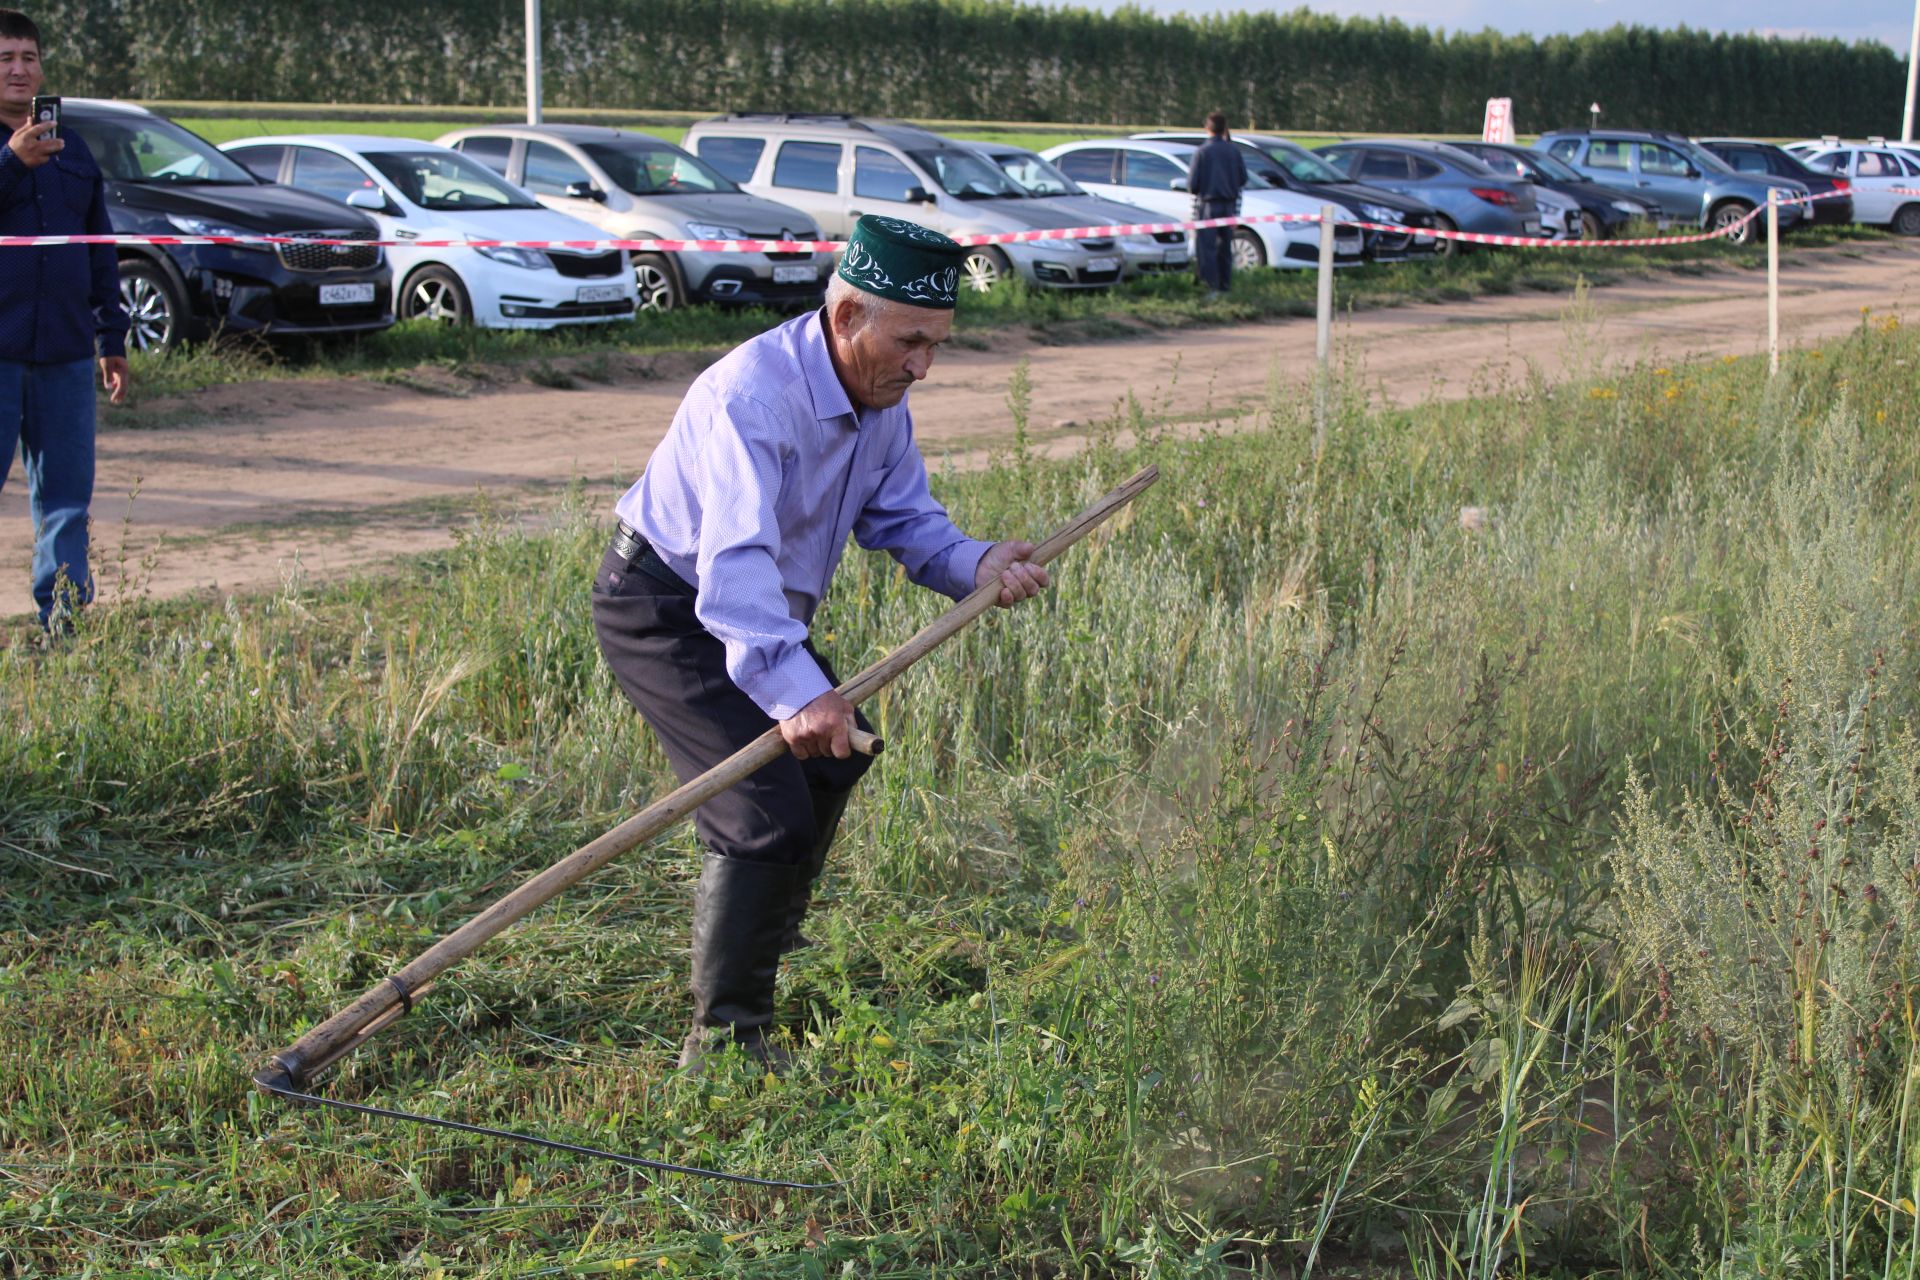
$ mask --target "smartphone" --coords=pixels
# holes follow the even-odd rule
[[[61,107],[61,98],[57,96],[37,95],[31,101],[31,121],[37,124],[51,123],[56,127],[45,136],[52,138],[58,138]]]

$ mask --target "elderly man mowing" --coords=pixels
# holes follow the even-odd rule
[[[959,598],[998,579],[1002,607],[1032,597],[1049,584],[1027,541],[979,542],[964,535],[931,496],[905,398],[950,333],[962,248],[939,233],[907,221],[861,217],[821,309],[754,338],[708,369],[692,386],[642,476],[617,504],[618,530],[594,580],[593,615],[602,652],[624,691],[657,735],[682,782],[705,772],[777,724],[791,752],[703,806],[695,824],[707,851],[695,897],[692,930],[693,1021],[679,1059],[695,1071],[713,1053],[735,1045],[771,1069],[784,1065],[785,1053],[769,1041],[779,958],[798,943],[800,925],[852,790],[871,762],[850,750],[849,731],[862,717],[835,689],[837,678],[808,633],[851,532],[862,547],[889,551],[916,584]]]

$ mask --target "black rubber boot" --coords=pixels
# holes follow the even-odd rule
[[[814,807],[816,838],[803,869],[805,874],[796,884],[785,915],[780,952],[785,954],[814,944],[800,932],[810,904],[813,888],[823,871],[826,858],[836,835],[838,826],[851,797],[851,791],[833,792],[811,789]]]
[[[785,1068],[788,1054],[766,1040],[773,1018],[775,984],[785,924],[797,886],[805,883],[805,868],[754,862],[707,853],[696,892],[692,928],[692,962],[693,1026],[683,1045],[679,1066],[697,1073],[709,1056],[736,1046],[772,1072]]]

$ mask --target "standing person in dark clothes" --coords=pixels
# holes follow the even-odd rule
[[[88,563],[88,516],[95,475],[95,367],[114,404],[123,401],[129,382],[124,340],[129,326],[120,298],[115,252],[108,245],[0,249],[0,485],[4,485],[17,441],[26,473],[36,537],[31,583],[42,623],[58,633],[72,612],[92,598],[93,585]],[[101,169],[79,137],[28,118],[43,81],[40,34],[34,23],[16,10],[0,10],[0,235],[111,234]]]
[[[1198,148],[1193,159],[1189,179],[1194,220],[1237,216],[1241,210],[1241,195],[1248,181],[1248,172],[1239,148],[1230,138],[1224,113],[1215,110],[1206,118],[1210,139]],[[1196,267],[1210,294],[1224,294],[1230,287],[1234,227],[1206,228],[1196,231]]]

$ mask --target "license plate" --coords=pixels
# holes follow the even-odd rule
[[[1525,234],[1532,236],[1536,236],[1540,233],[1541,227],[1540,222],[1536,219],[1527,219],[1524,224]]]
[[[1184,248],[1167,250],[1164,255],[1164,265],[1182,265],[1190,262],[1190,253]]]
[[[624,293],[622,286],[614,284],[603,284],[601,285],[585,285],[578,288],[576,299],[577,303],[599,303],[619,301],[623,299]]]
[[[775,284],[811,283],[818,279],[818,268],[810,264],[805,265],[775,265],[772,270],[772,279]]]
[[[1120,260],[1115,257],[1097,257],[1087,260],[1087,270],[1091,272],[1109,272],[1118,271],[1120,267]]]
[[[347,305],[372,303],[375,299],[375,285],[369,281],[365,283],[333,284],[319,286],[319,301],[321,305]]]

